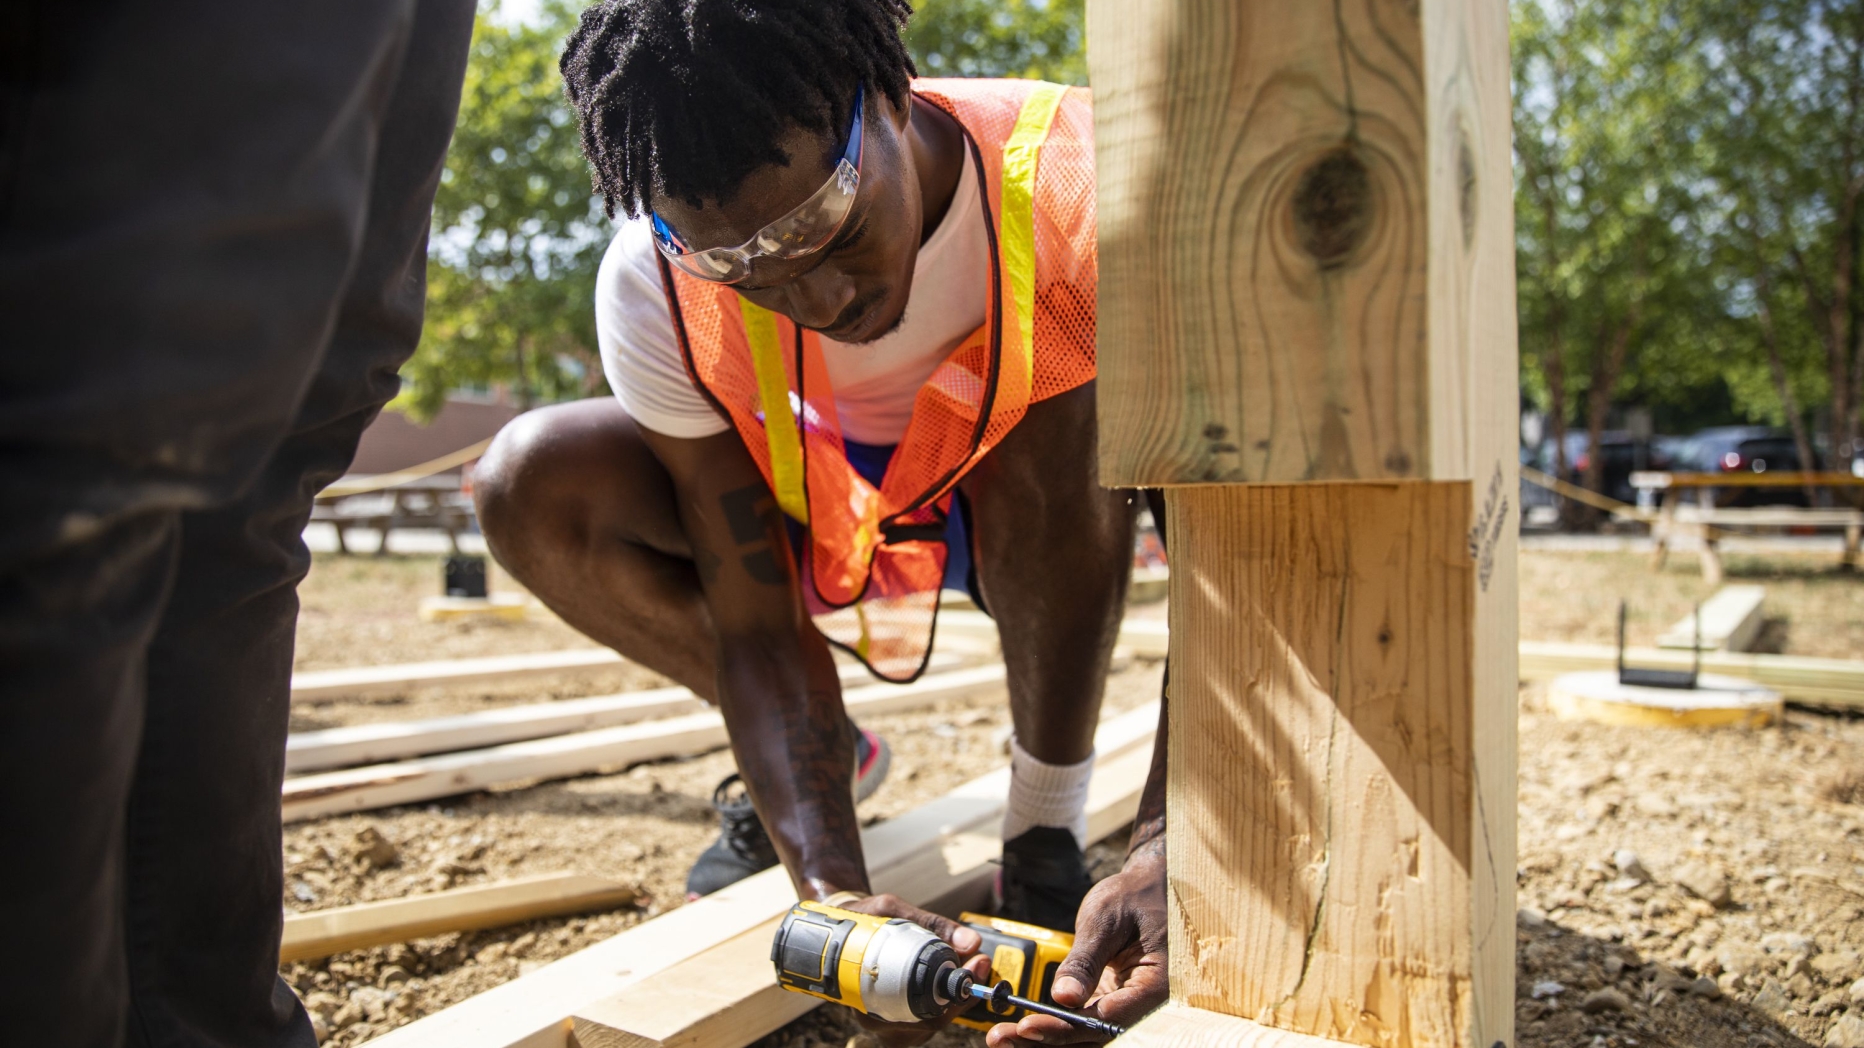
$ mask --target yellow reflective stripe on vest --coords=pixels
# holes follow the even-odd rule
[[[780,508],[799,523],[808,524],[808,509],[805,491],[803,453],[790,393],[775,316],[768,310],[740,297],[742,319],[753,362],[764,419],[764,425],[774,494]]]
[[[1000,254],[1018,319],[1019,345],[1025,378],[1033,390],[1033,321],[1036,259],[1034,237],[1034,192],[1039,154],[1067,87],[1039,82],[1025,102],[1003,151]]]

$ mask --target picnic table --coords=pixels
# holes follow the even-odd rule
[[[1654,541],[1653,565],[1662,568],[1671,542],[1679,536],[1698,539],[1703,573],[1709,585],[1720,586],[1724,573],[1718,544],[1724,532],[1734,528],[1773,528],[1789,530],[1842,530],[1845,537],[1839,570],[1854,570],[1858,564],[1861,540],[1864,536],[1864,511],[1849,507],[1829,508],[1788,506],[1718,507],[1713,493],[1726,488],[1780,488],[1797,489],[1864,488],[1864,478],[1849,473],[1780,471],[1711,473],[1678,473],[1643,471],[1631,473],[1630,483],[1638,492],[1638,507],[1648,514],[1654,501],[1662,500],[1654,516],[1649,518]],[[1684,504],[1679,496],[1688,490],[1699,494],[1697,504]]]
[[[355,493],[356,487],[368,488],[371,477],[363,475],[345,475],[314,503],[311,520],[329,522],[334,526],[339,552],[350,553],[344,534],[348,528],[363,527],[378,531],[383,537],[375,555],[386,553],[389,530],[400,527],[439,528],[447,533],[452,552],[459,553],[458,535],[471,527],[473,512],[470,498],[463,490],[460,476],[439,475],[398,481],[391,486]]]

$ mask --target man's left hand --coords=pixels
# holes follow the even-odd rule
[[[1059,968],[1051,991],[1056,1003],[1126,1028],[1165,1002],[1167,995],[1167,920],[1165,902],[1165,861],[1161,839],[1159,847],[1142,848],[1129,857],[1124,870],[1094,886],[1080,907],[1073,950]],[[1015,1023],[999,1023],[986,1034],[989,1048],[1097,1042],[1106,1039],[1051,1016],[1030,1013]]]

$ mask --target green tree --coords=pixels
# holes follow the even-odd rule
[[[1028,77],[1069,84],[1085,84],[1084,0],[919,0],[905,36],[921,76],[990,77]]]
[[[1660,0],[1629,0],[1609,5],[1591,0],[1529,0],[1513,7],[1517,180],[1516,209],[1522,363],[1534,380],[1527,384],[1548,414],[1558,470],[1567,471],[1565,436],[1570,421],[1581,419],[1595,449],[1624,388],[1646,373],[1646,360],[1680,341],[1693,290],[1688,275],[1695,261],[1682,235],[1692,203],[1677,160],[1687,152],[1672,111],[1678,88],[1690,82],[1688,52]],[[1602,487],[1603,456],[1592,454],[1582,479],[1594,491]],[[1677,370],[1668,366],[1651,371],[1673,377]]]
[[[1758,347],[1732,385],[1761,413],[1791,423],[1804,455],[1809,449],[1805,406],[1820,405],[1827,420],[1826,445],[1839,465],[1859,449],[1859,411],[1864,392],[1864,305],[1856,288],[1864,242],[1864,46],[1864,10],[1853,0],[1719,0],[1684,12],[1700,34],[1698,53],[1706,75],[1689,108],[1700,127],[1704,178],[1713,191],[1714,220],[1704,229],[1717,248],[1728,293],[1728,315],[1739,337]]]
[[[422,344],[403,372],[405,390],[394,406],[420,419],[432,416],[451,389],[503,385],[513,390],[520,404],[585,396],[605,389],[592,319],[595,275],[612,230],[592,190],[557,68],[559,50],[579,8],[566,0],[545,0],[536,19],[516,26],[499,21],[496,2],[482,9],[476,21],[458,124],[435,200],[429,267],[428,313]]]

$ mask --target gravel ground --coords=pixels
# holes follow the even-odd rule
[[[1517,1021],[1519,1048],[1864,1046],[1864,720],[1796,711],[1776,730],[1691,733],[1564,723],[1547,714],[1539,688],[1522,690]],[[679,905],[685,868],[714,833],[709,790],[732,766],[726,753],[286,827],[286,910],[308,910],[532,873],[576,870],[637,885],[637,904],[614,912],[437,938],[283,967],[335,1045],[352,1046]],[[422,624],[413,619],[419,596],[438,588],[436,558],[319,559],[305,590],[307,614],[300,631],[300,669],[583,646],[588,642],[545,614],[524,623]],[[1657,574],[1636,554],[1528,553],[1521,560],[1524,637],[1608,642],[1618,593],[1633,599],[1632,642],[1646,642],[1706,593],[1690,556]],[[1000,702],[969,701],[871,720],[896,749],[892,778],[861,810],[869,820],[898,814],[1004,762],[995,742],[1008,717]],[[1771,646],[1794,653],[1864,658],[1864,582],[1831,572],[1826,557],[1728,557],[1731,579],[1768,584]],[[511,685],[416,689],[402,695],[314,704],[294,710],[294,729],[419,716],[659,685],[657,674],[626,666]],[[838,1009],[824,1008],[759,1042],[763,1048],[858,1048],[867,1043]],[[1135,663],[1111,683],[1108,709],[1128,708],[1157,695],[1159,665]],[[982,1037],[953,1029],[934,1044],[977,1046]],[[1118,841],[1097,852],[1103,873],[1117,867]]]
[[[1560,722],[1547,713],[1538,689],[1524,692],[1521,747],[1517,1018],[1522,1048],[1578,1045],[1707,1048],[1759,1045],[1864,1046],[1864,920],[1864,719],[1794,712],[1775,730],[1693,732]]]
[[[1694,554],[1673,555],[1662,572],[1652,570],[1648,555],[1616,552],[1524,552],[1519,559],[1522,639],[1615,644],[1618,600],[1628,601],[1627,638],[1632,645],[1653,645],[1660,633],[1689,614],[1692,606],[1712,595]],[[1763,613],[1768,621],[1756,650],[1797,655],[1864,659],[1864,583],[1858,574],[1837,572],[1834,554],[1771,553],[1766,555],[1728,554],[1723,558],[1728,583],[1763,584],[1768,591]]]

